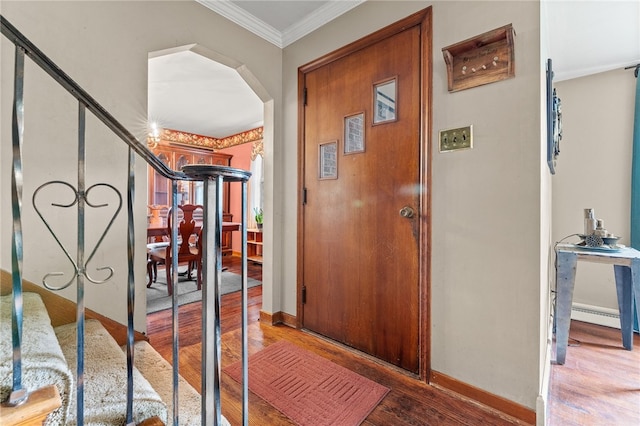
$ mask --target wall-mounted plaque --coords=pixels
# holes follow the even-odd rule
[[[511,24],[502,27],[449,46],[442,49],[447,68],[448,82],[448,91],[453,92],[507,79],[515,76],[514,37],[515,33]]]

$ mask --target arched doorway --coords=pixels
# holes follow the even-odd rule
[[[262,203],[267,196],[262,191],[263,178],[259,164],[267,151],[261,147],[273,145],[273,101],[269,94],[245,65],[201,46],[193,44],[149,53],[148,104],[149,135],[150,146],[175,167],[194,162],[198,162],[227,165],[254,172],[249,187],[249,228],[255,227],[254,208],[266,210]],[[241,222],[241,198],[239,185],[231,185],[225,192],[225,221]],[[226,255],[239,256],[241,249],[240,232],[232,232],[222,238]],[[148,205],[167,205],[170,199],[155,196],[156,177],[150,172]],[[193,182],[184,189],[184,202],[197,203],[200,189]],[[263,246],[268,243],[263,237]]]

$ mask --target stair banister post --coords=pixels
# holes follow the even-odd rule
[[[126,419],[127,426],[135,425],[133,417],[133,403],[134,391],[133,374],[135,361],[134,338],[135,284],[135,276],[134,272],[135,258],[135,228],[134,224],[135,192],[135,153],[130,146],[128,152],[129,156],[128,163],[127,196],[127,218],[128,222],[127,233],[127,251],[128,269],[127,292],[127,337],[126,346],[127,368],[127,396]]]
[[[23,242],[21,216],[22,206],[23,175],[22,170],[22,150],[24,126],[24,50],[16,45],[15,52],[14,75],[14,96],[12,116],[12,149],[13,153],[11,185],[13,222],[12,229],[12,325],[13,373],[13,380],[12,391],[9,398],[9,404],[16,405],[23,403],[28,397],[27,390],[22,387],[22,355],[21,351],[22,339],[23,316],[22,276],[23,254]]]
[[[221,424],[220,389],[220,367],[221,347],[220,324],[220,301],[219,292],[222,268],[221,244],[222,226],[222,199],[223,179],[221,175],[208,177],[204,182],[204,218],[203,265],[203,276],[205,283],[203,287],[202,346],[202,424],[217,426]]]
[[[241,238],[242,286],[242,354],[242,388],[243,426],[248,426],[248,334],[247,330],[248,322],[248,300],[247,271],[248,267],[247,263],[247,191],[248,181],[242,181],[242,197]]]
[[[202,419],[201,424],[217,426],[221,424],[222,420],[220,397],[221,352],[220,315],[220,300],[219,289],[222,273],[222,256],[221,243],[223,219],[222,208],[224,182],[242,182],[242,212],[243,246],[242,255],[243,269],[242,288],[246,289],[246,185],[252,173],[243,170],[224,166],[208,165],[186,165],[182,170],[184,174],[195,180],[203,180],[205,197],[204,202],[203,235],[203,278],[202,349]],[[245,334],[246,324],[246,293],[242,299],[243,333],[242,349],[244,358],[248,352]],[[248,420],[248,393],[243,388],[243,418],[246,425]],[[248,383],[246,372],[243,372],[243,384]]]
[[[178,291],[177,287],[178,277],[178,230],[178,206],[177,202],[178,196],[178,180],[171,180],[172,189],[171,228],[171,240],[173,243],[171,246],[171,265],[172,271],[171,278],[172,282],[171,285],[173,289],[172,294],[172,333],[173,343],[172,350],[173,372],[173,420],[172,424],[175,426],[179,425],[179,350],[179,338]],[[165,268],[171,267],[167,264]]]
[[[84,289],[86,269],[85,268],[85,215],[86,197],[85,166],[85,141],[86,111],[83,103],[79,100],[78,119],[78,159],[77,220],[77,264],[80,270],[76,273],[76,282],[77,286],[76,291],[76,336],[77,346],[76,371],[77,377],[76,392],[76,400],[77,422],[78,426],[84,425],[84,353],[85,319]]]

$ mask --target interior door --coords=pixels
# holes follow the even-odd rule
[[[420,275],[419,271],[421,200],[420,146],[421,134],[421,45],[420,26],[414,26],[305,73],[304,78],[306,104],[304,111],[303,181],[305,200],[302,210],[302,326],[412,372],[419,372],[420,316]]]

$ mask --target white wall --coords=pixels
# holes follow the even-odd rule
[[[546,160],[547,156],[546,84],[547,80],[546,71],[550,48],[548,23],[549,19],[548,2],[540,2],[540,84],[541,88],[540,107],[540,153],[542,160],[541,164],[540,217],[540,284],[539,307],[540,311],[539,340],[540,357],[539,362],[539,392],[536,410],[536,425],[547,425],[547,408],[551,370],[553,335],[553,321],[551,313],[551,290],[555,280],[554,254],[552,246],[552,177]]]
[[[636,80],[632,70],[617,69],[612,71],[554,83],[562,103],[563,136],[556,174],[553,179],[553,236],[555,242],[571,234],[583,233],[583,208],[594,208],[596,217],[603,220],[607,230],[621,237],[620,243],[626,245],[630,244],[630,207],[632,142],[635,89]],[[618,310],[613,269],[610,265],[579,263],[577,270],[573,302],[599,307]],[[578,238],[572,237],[568,242],[578,242]]]
[[[432,369],[535,409],[539,383],[541,289],[547,286],[547,265],[540,265],[548,256],[548,246],[541,247],[540,225],[545,220],[541,202],[541,149],[540,86],[541,80],[539,2],[435,2],[409,1],[377,2],[369,1],[284,49],[284,166],[289,177],[278,200],[284,205],[284,223],[296,223],[296,203],[285,201],[296,200],[297,132],[297,68],[302,65],[428,6],[433,4],[433,126],[430,133],[434,141],[439,130],[474,124],[474,149],[463,152],[440,154],[432,148],[433,214],[431,297],[432,305]],[[448,93],[445,65],[441,48],[509,23],[515,28],[516,78],[455,93]],[[284,237],[283,256],[284,288],[281,306],[287,312],[295,314],[296,256],[296,233],[291,229]]]
[[[195,2],[176,1],[132,2],[107,1],[83,2],[15,2],[2,0],[2,15],[20,30],[124,125],[142,141],[146,135],[147,61],[149,52],[195,43],[244,64],[273,98],[269,105],[280,102],[281,84],[281,50]],[[24,277],[38,283],[47,272],[61,270],[68,263],[31,208],[31,197],[35,188],[47,179],[64,179],[76,185],[76,140],[77,104],[27,59],[25,98],[26,113],[24,155],[25,183],[23,213],[25,244]],[[115,267],[115,277],[110,283],[99,286],[86,284],[87,307],[126,323],[126,199],[124,209],[96,257],[95,267],[106,264]],[[11,209],[10,182],[11,158],[11,102],[13,66],[13,49],[11,44],[2,36],[1,194],[2,198],[0,256],[2,269],[10,270]],[[122,143],[92,117],[88,121],[87,141],[94,147],[88,149],[88,185],[105,180],[114,182],[126,197],[126,150]],[[146,330],[144,306],[146,201],[146,166],[139,160],[137,167],[136,265],[137,299],[136,330]],[[61,220],[53,218],[70,250],[75,256],[75,229]],[[98,239],[94,227],[88,231],[87,244],[92,244]],[[268,148],[272,148],[274,129],[266,129]],[[75,301],[75,290],[67,289],[60,294]]]

